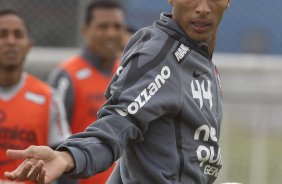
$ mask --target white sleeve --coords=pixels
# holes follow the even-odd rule
[[[50,107],[49,127],[48,136],[48,144],[49,146],[53,146],[61,143],[68,137],[71,135],[70,129],[66,119],[66,115],[63,103],[59,95],[58,95],[54,92],[52,96]]]

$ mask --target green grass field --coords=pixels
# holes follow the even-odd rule
[[[222,173],[225,174],[224,176],[220,175],[216,183],[227,182],[238,182],[246,184],[253,184],[256,180],[255,184],[277,184],[282,183],[282,145],[281,141],[282,139],[282,135],[268,133],[264,136],[259,138],[263,140],[261,145],[256,143],[260,142],[256,140],[256,134],[250,134],[250,129],[245,127],[235,126],[228,130],[228,134],[224,134],[221,138],[222,153],[224,158],[223,163],[223,169]],[[255,151],[257,150],[262,150],[257,153]],[[256,157],[258,153],[260,157]],[[261,180],[258,178],[264,178]],[[226,165],[224,164],[226,161]]]

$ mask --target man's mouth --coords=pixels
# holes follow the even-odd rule
[[[116,44],[112,42],[104,42],[103,44],[103,48],[109,50],[116,50]]]
[[[202,33],[207,31],[211,26],[211,25],[210,21],[206,20],[193,20],[195,21],[191,21],[192,27],[195,32]]]
[[[13,58],[17,57],[18,53],[16,50],[8,50],[3,52],[3,56],[7,58]]]

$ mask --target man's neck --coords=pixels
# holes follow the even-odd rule
[[[102,58],[101,67],[105,70],[112,70],[113,66],[113,63],[114,59],[112,58],[104,58],[103,60]]]
[[[208,48],[209,56],[212,56],[213,53],[215,48],[216,40],[216,34],[214,34],[208,42],[208,44],[207,42],[208,46],[209,50]]]
[[[19,68],[10,69],[0,68],[0,86],[5,87],[11,87],[15,85],[20,81],[22,74],[22,69],[21,67]]]
[[[91,65],[95,67],[99,70],[106,75],[110,75],[112,71],[114,62],[115,61],[114,57],[110,58],[103,58],[99,56],[92,51],[88,48],[84,48],[82,55],[84,59],[86,59]]]

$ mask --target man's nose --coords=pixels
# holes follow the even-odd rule
[[[211,10],[210,6],[208,1],[210,0],[199,0],[199,4],[198,2],[196,9],[196,13],[202,15],[206,15],[210,14]]]
[[[7,40],[6,40],[8,44],[12,45],[16,43],[16,39],[14,35],[13,34],[9,34],[7,37]]]
[[[117,31],[114,27],[110,26],[107,31],[107,36],[110,38],[112,38],[116,36],[117,35]]]

